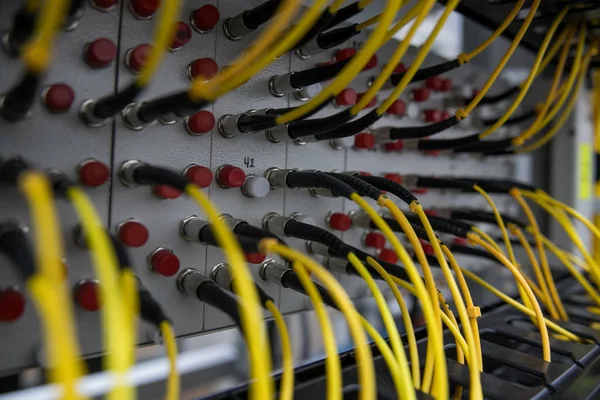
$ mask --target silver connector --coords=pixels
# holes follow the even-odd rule
[[[296,52],[301,59],[305,59],[313,55],[326,51],[320,47],[317,40],[318,34],[306,43],[299,47]]]
[[[129,160],[122,163],[119,169],[118,175],[120,180],[125,186],[132,187],[138,186],[135,180],[135,172],[138,168],[147,165],[139,160]]]
[[[246,221],[241,219],[236,218],[228,214],[222,214],[220,218],[221,220],[229,226],[231,230],[234,230],[238,224],[243,223],[247,222]]]
[[[234,115],[228,114],[224,115],[217,121],[217,130],[223,137],[228,138],[232,138],[244,134],[238,127],[238,121],[241,116],[247,113],[242,113]]]
[[[329,197],[333,198],[336,197],[330,189],[324,188],[310,188],[309,191],[310,194],[316,197]]]
[[[259,275],[264,281],[275,283],[281,285],[283,277],[290,269],[287,267],[278,263],[272,259],[268,259],[263,262],[259,268]]]
[[[325,258],[323,264],[326,268],[332,272],[336,272],[344,274],[347,274],[347,261],[340,259],[329,257]]]
[[[156,120],[148,124],[143,121],[138,117],[138,113],[143,103],[131,103],[123,109],[121,113],[125,126],[133,130],[139,130],[143,129],[146,125],[152,125],[156,123]]]
[[[416,139],[411,139],[413,140],[403,140],[403,151],[414,152],[420,151],[419,150],[418,146],[420,141],[421,140]]]
[[[216,283],[223,288],[229,291],[231,290],[231,286],[233,277],[231,273],[229,265],[225,263],[218,263],[213,267],[211,271],[210,278]]]
[[[244,36],[254,31],[254,29],[247,27],[243,21],[243,12],[233,17],[226,19],[223,23],[223,32],[226,38],[232,41],[236,41],[241,39]]]
[[[325,245],[321,243],[313,241],[307,241],[306,243],[307,251],[310,253],[315,255],[330,256],[329,250],[328,246]]]
[[[181,221],[179,231],[182,237],[187,240],[191,242],[197,242],[202,243],[199,238],[200,233],[204,227],[205,227],[209,224],[208,221],[200,219],[200,218],[194,215],[190,215]]]
[[[271,186],[271,189],[284,188],[289,188],[287,184],[287,177],[290,172],[294,172],[294,169],[281,169],[273,167],[266,170],[264,176],[269,182]]]
[[[358,227],[368,229],[370,229],[371,219],[368,215],[364,210],[353,210],[348,213],[348,214],[351,219],[352,223],[352,225]]]
[[[269,80],[268,84],[268,88],[271,94],[276,97],[281,97],[287,94],[290,94],[296,92],[301,89],[294,88],[291,83],[291,76],[295,73],[293,72],[280,75],[272,76]]]
[[[392,127],[380,127],[372,130],[371,131],[371,132],[374,137],[377,144],[380,144],[394,141],[390,136]]]
[[[268,140],[274,143],[278,143],[282,141],[292,140],[288,133],[289,125],[285,124],[283,125],[279,125],[272,128],[266,130],[266,136]]]
[[[263,218],[262,223],[263,229],[267,230],[272,233],[281,236],[287,236],[285,233],[285,226],[291,218],[281,216],[276,213],[267,213]]]
[[[196,290],[202,283],[210,280],[204,276],[196,269],[189,268],[184,270],[177,276],[176,280],[176,284],[179,291],[184,294],[195,296]]]
[[[102,119],[95,116],[94,111],[94,107],[97,101],[90,99],[88,99],[83,101],[80,107],[79,114],[80,118],[82,119],[84,123],[90,127],[100,127],[104,125],[110,121],[110,118]]]

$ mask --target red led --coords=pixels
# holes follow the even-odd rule
[[[152,46],[148,44],[140,44],[134,48],[129,50],[126,55],[126,64],[132,72],[136,73],[140,72],[144,65],[152,50]]]
[[[378,232],[368,232],[364,237],[363,241],[365,246],[368,247],[379,249],[383,249],[386,243],[386,240],[384,235]]]
[[[370,133],[360,133],[356,135],[355,136],[355,140],[354,147],[358,149],[365,149],[369,150],[374,148],[375,146],[375,137]]]
[[[403,180],[401,175],[400,174],[392,173],[388,173],[383,175],[384,178],[394,182],[401,185]]]
[[[366,108],[371,108],[376,106],[377,102],[377,96],[373,97],[365,107]],[[357,101],[359,101],[365,96],[367,92],[362,92],[364,93],[358,93],[357,96]]]
[[[374,54],[369,61],[365,66],[363,69],[363,71],[365,71],[374,68],[378,65],[378,59],[376,54]]]
[[[396,264],[398,261],[398,257],[395,251],[391,249],[386,248],[382,248],[384,249],[381,249],[378,255],[378,258],[383,261],[387,262],[391,264]]]
[[[161,0],[131,0],[129,4],[130,9],[134,14],[137,18],[146,19],[151,18],[156,12],[160,6]]]
[[[430,95],[430,91],[426,87],[422,87],[420,88],[416,88],[411,91],[410,96],[413,101],[418,102],[423,102],[428,100]]]
[[[162,199],[175,199],[181,196],[182,192],[179,190],[168,185],[152,185],[152,193],[156,196]]]
[[[383,146],[384,150],[390,152],[399,152],[403,150],[403,145],[404,145],[402,140],[395,140],[397,141],[385,143]]]
[[[434,77],[430,77],[425,80],[425,84],[427,88],[436,91],[441,91],[443,84],[444,79],[442,77],[436,76],[432,76]]]
[[[396,74],[398,74],[403,73],[407,71],[407,68],[404,63],[400,62],[396,67],[393,72]]]
[[[108,11],[112,9],[117,3],[117,0],[92,0],[92,3],[93,7],[97,8],[103,11]]]
[[[217,24],[220,18],[220,14],[218,9],[214,5],[210,4],[206,4],[201,7],[193,11],[190,16],[190,23],[195,30],[200,33],[207,33],[211,31]]]
[[[215,124],[215,119],[212,113],[208,111],[202,110],[186,118],[186,127],[189,132],[194,135],[199,135],[204,134],[210,132],[213,128]]]
[[[26,301],[24,295],[17,289],[13,288],[9,288],[4,290],[0,291],[0,321],[5,322],[13,322],[20,318],[24,314]]]
[[[251,264],[261,264],[266,258],[266,256],[260,253],[245,253],[245,257],[247,262]]]
[[[75,94],[73,90],[69,85],[62,83],[58,83],[50,86],[43,92],[43,101],[46,107],[50,112],[57,113],[65,112],[69,110],[75,98]]]
[[[426,194],[428,192],[428,188],[411,188],[411,192],[414,194]]]
[[[133,220],[129,220],[122,223],[118,226],[118,236],[120,241],[124,244],[130,247],[140,247],[146,244],[148,240],[149,236],[149,232],[147,228],[141,223],[137,221]]]
[[[339,50],[335,52],[334,57],[337,62],[343,61],[347,59],[348,59],[356,54],[356,50],[353,48],[345,48]]]
[[[78,167],[79,181],[84,185],[90,187],[96,187],[100,186],[104,184],[109,181],[110,175],[110,171],[107,165],[101,162],[94,159],[90,159],[81,163]]]
[[[230,165],[226,164],[221,167],[218,171],[216,179],[219,185],[225,188],[238,188],[242,186],[246,178],[245,172],[240,168]]]
[[[180,262],[178,257],[171,251],[167,249],[158,249],[152,254],[150,258],[150,262],[151,270],[160,274],[167,277],[175,275],[178,271],[180,267]]]
[[[451,79],[443,79],[439,90],[442,92],[448,92],[452,90],[453,84]]]
[[[194,60],[188,67],[188,75],[191,80],[198,79],[208,80],[214,77],[218,72],[218,66],[216,62],[211,58],[206,57]]]
[[[364,171],[357,171],[356,173],[361,176],[372,176],[372,174],[368,172]]]
[[[79,306],[88,311],[98,311],[102,306],[100,298],[100,289],[98,283],[94,281],[88,280],[87,281],[83,281],[78,284],[75,290],[75,300]]]
[[[352,222],[350,217],[343,213],[336,212],[329,215],[328,220],[328,224],[330,228],[335,230],[342,231],[346,231],[352,226]]]
[[[192,165],[185,169],[184,175],[188,180],[196,185],[201,188],[207,188],[212,183],[213,177],[212,171],[208,168],[203,166],[197,165]]]
[[[425,122],[439,122],[443,120],[442,116],[442,112],[440,110],[432,109],[427,109],[423,111],[423,118]]]
[[[191,39],[192,35],[192,31],[189,25],[185,22],[179,21],[176,28],[170,47],[171,50],[175,50],[179,49],[188,43]]]
[[[358,97],[356,92],[354,89],[346,88],[348,89],[344,89],[336,96],[335,101],[336,105],[341,106],[345,106],[352,105],[356,104],[357,98]]]
[[[106,38],[100,38],[93,41],[86,46],[85,55],[85,61],[90,67],[98,69],[108,67],[116,57],[117,53],[117,47],[112,41]]]
[[[425,209],[424,212],[427,216],[437,216],[437,211],[433,209]]]
[[[406,103],[402,100],[399,99],[394,101],[386,111],[387,114],[391,115],[400,116],[404,116],[406,113]]]

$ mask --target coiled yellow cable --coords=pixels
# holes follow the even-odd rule
[[[322,297],[303,266],[297,261],[292,262],[292,268],[296,273],[307,295],[311,301],[322,331],[323,341],[326,356],[325,361],[325,367],[327,379],[326,382],[326,395],[327,399],[342,400],[342,395],[341,364],[337,350],[337,346],[333,329],[330,319],[325,309]]]
[[[274,303],[270,299],[264,304],[268,310],[273,316],[280,337],[282,353],[282,373],[279,400],[292,400],[294,396],[294,381],[295,377],[294,370],[293,352],[288,330],[284,319],[281,313]]]
[[[136,80],[137,87],[145,87],[149,82],[158,69],[161,61],[175,34],[180,6],[180,0],[169,0],[161,3],[160,10],[156,25],[152,49],[145,62]]]
[[[435,353],[435,361],[434,365],[435,371],[435,376],[432,394],[441,398],[447,398],[449,391],[447,379],[447,373],[441,328],[437,323],[436,315],[426,289],[416,268],[409,255],[392,230],[372,207],[363,199],[358,194],[354,193],[350,197],[354,201],[364,210],[380,231],[384,234],[401,261],[404,265],[411,281],[415,285],[425,318],[428,321],[427,328],[429,339],[432,343],[432,348]],[[385,201],[387,197],[383,196],[378,201],[379,206],[385,206]],[[430,388],[424,384],[421,389],[426,392],[430,392]]]
[[[27,287],[40,314],[42,321],[45,347],[48,351],[50,362],[50,381],[62,385],[65,399],[80,399],[76,386],[77,380],[84,374],[84,367],[79,358],[79,351],[71,305],[63,279],[62,266],[60,262],[62,258],[62,236],[59,229],[58,219],[54,206],[50,185],[46,177],[36,172],[24,172],[19,178],[17,183],[20,191],[26,199],[29,207],[30,218],[34,225],[34,239],[36,270],[36,274],[27,279]]]
[[[135,395],[135,387],[125,382],[125,375],[132,364],[133,358],[132,353],[134,345],[131,329],[133,321],[126,319],[132,317],[130,309],[123,311],[124,305],[119,283],[117,261],[111,241],[92,203],[80,188],[71,185],[66,191],[66,195],[78,215],[85,238],[90,250],[96,275],[100,282],[100,293],[103,304],[102,313],[103,326],[106,332],[106,368],[117,375],[118,383],[108,396],[112,399],[133,399]]]
[[[251,379],[250,394],[250,399],[270,399],[273,395],[273,383],[271,377],[271,357],[262,317],[258,294],[252,282],[251,275],[239,244],[228,226],[221,220],[219,212],[204,193],[196,185],[188,184],[185,189],[186,194],[191,197],[206,214],[212,225],[217,242],[223,250],[228,264],[232,270],[232,276],[236,276],[233,282],[234,292],[240,296],[243,302],[243,306],[239,308],[241,321],[249,351]]]
[[[307,269],[310,273],[315,275],[328,289],[341,312],[345,315],[352,338],[354,342],[358,369],[358,377],[360,386],[359,399],[361,400],[374,399],[376,395],[375,380],[375,375],[371,351],[365,334],[363,330],[362,332],[360,319],[355,311],[347,294],[343,288],[331,274],[309,257],[295,250],[280,244],[275,240],[269,239],[263,239],[260,244],[260,249],[263,254],[273,253],[278,254],[287,259],[291,259],[299,262],[302,267]]]
[[[177,344],[174,332],[172,327],[168,321],[162,321],[159,327],[169,361],[170,369],[167,384],[167,390],[165,398],[167,400],[178,400],[180,397],[180,380],[177,368]]]

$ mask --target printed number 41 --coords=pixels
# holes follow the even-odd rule
[[[244,164],[246,167],[247,168],[253,168],[255,167],[254,162],[254,157],[244,157]]]

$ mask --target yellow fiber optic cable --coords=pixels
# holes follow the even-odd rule
[[[281,313],[272,300],[268,300],[265,304],[266,307],[273,316],[278,331],[280,336],[282,353],[282,373],[280,389],[280,400],[292,400],[294,396],[294,382],[295,376],[294,369],[293,352],[288,330],[284,319]]]
[[[343,69],[332,82],[327,85],[319,94],[306,103],[285,114],[278,116],[275,122],[279,125],[287,123],[297,119],[309,112],[313,110],[332,96],[337,94],[348,85],[348,84],[363,68],[368,62],[383,42],[387,29],[390,25],[399,9],[402,2],[401,0],[387,0],[384,11],[381,16],[381,19],[376,28],[374,29],[362,48]]]
[[[326,358],[325,357],[326,383],[326,395],[327,399],[342,400],[342,392],[341,365],[334,333],[330,319],[325,309],[322,298],[315,285],[311,281],[307,272],[303,266],[297,260],[292,263],[292,268],[296,273],[303,287],[311,301],[316,315],[320,325],[323,338],[323,342]]]
[[[437,324],[432,302],[417,270],[409,254],[397,238],[392,230],[372,207],[363,199],[358,194],[353,193],[350,198],[357,203],[367,214],[381,232],[384,234],[406,269],[409,277],[416,289],[420,300],[425,318],[428,322],[427,329],[429,340],[433,342],[432,349],[435,353],[435,376],[432,394],[441,398],[447,398],[449,391],[447,379],[447,371],[443,346],[443,341],[440,328]],[[379,206],[383,206],[386,198],[383,196],[378,201]],[[423,386],[422,390],[428,393],[430,388]]]
[[[65,15],[67,11],[69,2],[66,0],[45,0],[37,16],[34,31],[29,41],[25,44],[21,53],[21,59],[25,64],[29,72],[35,75],[39,75],[47,69],[51,63],[55,37],[58,30],[62,25],[62,19]]]
[[[536,316],[535,312],[512,298],[470,271],[463,269],[463,274],[467,277],[493,294],[509,305],[532,318]],[[569,340],[579,342],[583,340],[574,334],[563,328],[551,320],[545,319],[547,327],[558,334],[563,336]]]
[[[566,316],[566,311],[564,311],[564,307],[560,301],[560,299],[550,268],[542,239],[542,235],[537,221],[533,212],[519,190],[513,188],[509,193],[517,202],[525,215],[531,228],[531,232],[535,240],[539,258],[544,278],[550,292],[552,300],[557,297],[559,298],[559,303],[556,303],[557,309],[561,315]]]
[[[479,228],[475,226],[473,226],[471,230],[481,236],[487,242],[498,251],[502,253],[504,253],[504,252],[495,240],[486,233]]]
[[[386,207],[399,224],[408,239],[414,250],[416,258],[421,266],[423,273],[423,277],[428,296],[432,304],[434,317],[434,321],[428,321],[428,325],[434,323],[437,327],[441,327],[441,316],[438,293],[432,272],[420,242],[412,226],[403,213],[396,207],[394,203],[390,201],[385,204]],[[432,382],[436,350],[432,347],[436,344],[432,341],[428,343],[427,356],[425,362],[423,380],[423,387],[428,392]]]
[[[177,344],[174,332],[172,327],[168,321],[163,321],[159,326],[169,362],[170,368],[167,384],[167,392],[165,398],[167,400],[176,400],[180,399],[180,380],[177,368]]]
[[[336,302],[339,309],[345,314],[350,332],[354,342],[358,369],[358,378],[360,386],[359,399],[363,400],[375,398],[376,394],[374,369],[371,351],[365,334],[361,327],[360,319],[355,311],[347,294],[339,283],[327,270],[320,266],[309,257],[295,250],[280,244],[275,240],[269,239],[263,239],[260,243],[259,247],[262,254],[275,253],[287,259],[291,259],[299,262],[302,267],[297,272],[305,268],[312,274],[318,278],[328,289]]]
[[[505,256],[498,252],[491,246],[484,241],[475,234],[469,233],[467,237],[469,241],[482,247],[491,254],[495,256],[512,274],[517,281],[517,284],[523,287],[535,313],[535,317],[541,337],[543,348],[543,360],[550,362],[551,360],[551,355],[548,332],[545,320],[542,311],[534,294],[520,272]]]
[[[103,303],[102,314],[103,326],[107,333],[106,338],[106,368],[117,374],[118,383],[108,396],[112,399],[133,399],[135,395],[135,387],[125,382],[125,375],[133,361],[132,351],[134,339],[131,334],[131,328],[133,321],[127,320],[130,310],[123,311],[123,302],[119,285],[117,261],[112,244],[92,203],[82,190],[75,186],[70,186],[66,191],[66,196],[72,204],[79,218],[85,237],[91,253],[94,268],[100,282],[100,295]]]
[[[233,282],[234,293],[238,294],[243,302],[244,306],[239,308],[241,320],[249,352],[251,378],[250,399],[269,399],[273,397],[273,383],[271,377],[271,357],[260,306],[259,299],[241,248],[227,224],[220,217],[220,213],[203,192],[196,185],[188,184],[185,188],[185,192],[192,198],[205,213],[211,222],[217,242],[223,250],[228,264],[232,271],[232,276],[236,276]]]
[[[140,312],[140,301],[138,293],[138,280],[132,268],[126,268],[121,271],[118,278],[122,293],[122,299],[126,313],[124,315],[126,322],[129,323],[130,335],[130,339],[131,341],[129,355],[131,358],[129,361],[129,365],[135,364],[135,354],[137,339],[137,323]]]
[[[371,257],[367,257],[366,261],[371,266],[372,266],[383,279],[391,290],[395,299],[399,306],[407,337],[411,363],[411,370],[413,378],[413,384],[416,389],[420,389],[421,380],[420,373],[420,364],[417,344],[412,322],[410,317],[410,313],[408,309],[401,293],[390,275],[376,260]]]
[[[567,5],[555,19],[550,28],[547,32],[537,54],[528,76],[524,82],[520,86],[520,90],[510,106],[501,117],[497,119],[494,123],[483,132],[478,135],[480,139],[484,138],[498,129],[506,122],[522,102],[529,90],[534,80],[537,76],[544,56],[556,31],[570,8]],[[555,74],[561,77],[571,43],[569,39],[564,44]],[[575,30],[570,27],[565,29],[569,33],[570,37],[574,34]],[[553,93],[552,88],[549,93]]]
[[[76,387],[77,380],[84,374],[84,367],[79,358],[79,351],[71,305],[63,279],[61,266],[59,262],[62,258],[62,236],[59,230],[58,218],[54,206],[50,184],[45,176],[35,172],[25,172],[19,176],[17,184],[29,206],[30,218],[34,226],[34,237],[36,273],[26,281],[27,287],[39,312],[42,321],[44,345],[48,352],[50,363],[50,381],[61,385],[64,391],[64,397],[69,400],[82,398],[78,393]]]
[[[548,303],[552,298],[550,294],[548,286],[539,264],[535,255],[527,239],[519,227],[513,224],[508,224],[509,229],[518,239],[521,245],[524,249],[530,261],[531,265],[533,271],[539,286],[540,291],[542,292],[542,296],[537,296],[544,300],[547,308],[551,307]]]
[[[486,82],[477,94],[465,108],[458,109],[455,114],[461,120],[467,117],[479,103],[487,93],[498,77],[518,46],[529,27],[535,15],[540,4],[541,0],[533,0],[526,17],[506,52]]]
[[[410,22],[415,19],[418,15],[425,3],[421,2],[416,4],[409,10],[402,17],[399,21],[394,24],[392,28],[388,30],[384,39],[383,43],[386,43],[393,38],[396,33]],[[408,38],[408,35],[404,38]]]
[[[471,328],[471,322],[463,298],[450,269],[441,248],[439,240],[435,234],[431,225],[421,206],[417,200],[408,205],[412,212],[417,215],[426,232],[446,281],[463,327],[463,333],[470,349],[468,363],[471,366],[470,371],[470,386],[469,395],[471,399],[482,399],[482,391],[480,377],[479,373],[480,369],[479,362],[479,350],[476,349],[474,334]]]

